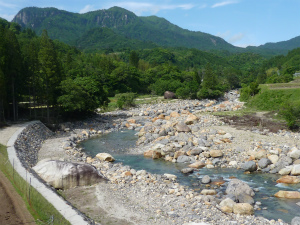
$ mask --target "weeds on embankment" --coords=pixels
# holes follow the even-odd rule
[[[21,196],[27,207],[27,208],[34,218],[36,223],[41,225],[45,224],[62,225],[70,225],[69,221],[66,220],[47,200],[37,191],[32,187],[14,170],[13,166],[9,161],[6,147],[0,144],[0,169],[10,181],[17,192]]]

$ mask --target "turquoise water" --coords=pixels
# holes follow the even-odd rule
[[[280,176],[273,174],[254,173],[250,174],[245,174],[240,170],[225,168],[221,168],[209,169],[203,168],[196,172],[190,175],[181,174],[180,170],[187,167],[187,164],[166,162],[167,161],[161,159],[155,160],[145,158],[141,155],[131,155],[125,154],[128,148],[135,147],[135,143],[137,140],[136,132],[132,130],[125,130],[127,131],[109,133],[97,138],[90,139],[82,143],[81,145],[89,155],[94,156],[100,152],[106,152],[112,154],[116,160],[137,170],[146,170],[151,173],[161,174],[168,173],[176,175],[180,184],[189,186],[195,189],[203,188],[201,185],[201,178],[205,175],[209,175],[213,181],[223,179],[228,182],[231,176],[233,176],[248,183],[253,188],[258,188],[260,192],[256,192],[254,197],[255,201],[259,201],[262,203],[261,208],[266,207],[269,209],[265,210],[255,211],[255,215],[262,216],[269,219],[281,219],[289,223],[293,217],[300,215],[300,207],[295,203],[300,202],[300,199],[296,200],[280,199],[271,196],[280,190],[293,190],[300,191],[300,185],[290,185],[276,184],[276,181]],[[218,192],[224,192],[226,187],[221,187]]]

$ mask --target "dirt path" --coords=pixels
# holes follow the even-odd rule
[[[25,204],[22,199],[20,195],[16,192],[14,188],[10,182],[0,170],[0,200],[1,198],[0,205],[0,224],[11,225],[21,225],[25,224],[28,225],[32,225],[36,224],[34,221],[34,219],[28,211]]]
[[[0,224],[7,225],[35,225],[34,219],[27,209],[26,205],[21,197],[16,191],[13,186],[0,169]],[[13,125],[13,126],[2,128],[0,130],[0,144],[6,145],[11,136],[20,128],[20,125]]]

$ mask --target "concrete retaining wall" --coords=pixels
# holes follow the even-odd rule
[[[77,225],[87,225],[92,223],[88,219],[77,210],[75,209],[61,197],[48,185],[44,182],[30,169],[30,165],[34,164],[37,160],[37,154],[40,147],[42,143],[51,133],[40,121],[34,121],[32,122],[26,123],[17,131],[13,135],[8,142],[7,145],[8,156],[10,161],[14,168],[25,181],[27,177],[27,181],[31,180],[31,186],[33,187],[46,199],[72,224]]]

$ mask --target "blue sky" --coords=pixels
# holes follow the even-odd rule
[[[203,32],[222,37],[228,42],[234,45],[244,47],[250,45],[258,46],[267,42],[275,42],[287,40],[300,35],[300,0],[180,0],[131,0],[129,1],[123,0],[52,0],[0,0],[0,17],[4,18],[11,21],[18,11],[25,7],[33,6],[42,7],[54,7],[65,10],[78,13],[83,13],[100,9],[107,9],[113,6],[119,6],[134,12],[137,16],[144,16],[155,15],[159,17],[163,17],[172,23],[189,30]]]

